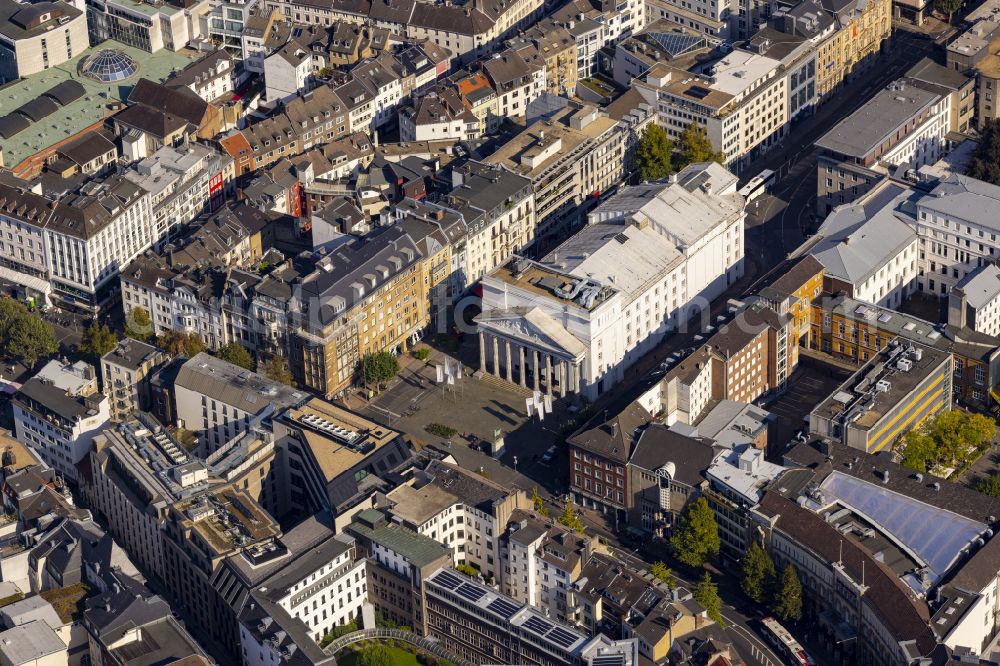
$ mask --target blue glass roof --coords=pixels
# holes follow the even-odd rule
[[[136,74],[139,68],[135,60],[130,56],[120,51],[112,49],[102,49],[85,60],[80,67],[80,74],[97,81],[112,82],[124,80]]]
[[[987,525],[857,478],[835,471],[822,482],[820,489],[825,501],[836,501],[863,516],[924,562],[930,570],[932,580],[936,581],[946,574],[969,544],[987,530]]]
[[[665,32],[651,32],[646,34],[652,39],[672,57],[675,58],[693,49],[704,47],[706,44],[705,38],[681,33]]]

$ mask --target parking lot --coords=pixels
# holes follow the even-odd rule
[[[808,427],[804,420],[816,404],[832,393],[840,384],[850,376],[851,372],[843,367],[825,362],[811,356],[800,355],[799,365],[789,380],[786,391],[776,399],[766,404],[764,408],[778,417],[776,432],[776,445],[772,450],[782,452],[786,444],[794,438],[797,432]]]

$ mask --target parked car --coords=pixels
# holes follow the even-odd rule
[[[548,448],[543,455],[540,461],[544,464],[550,464],[553,460],[556,454],[557,449],[555,445]]]

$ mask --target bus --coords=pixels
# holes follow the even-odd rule
[[[816,666],[816,662],[812,659],[788,631],[775,619],[771,617],[766,617],[760,620],[767,639],[776,649],[782,658],[798,666]]]
[[[758,175],[750,179],[745,186],[738,191],[744,197],[747,202],[751,201],[755,199],[766,192],[773,184],[776,178],[776,171],[765,169]]]

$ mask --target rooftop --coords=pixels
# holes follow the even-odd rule
[[[929,377],[938,372],[942,364],[950,364],[951,355],[933,347],[904,342],[897,339],[873,357],[832,394],[815,407],[812,413],[824,419],[835,420],[858,430],[869,431],[880,426],[884,417],[888,414]],[[892,441],[894,437],[888,437],[880,444],[879,448]]]
[[[941,95],[916,86],[912,81],[903,79],[889,85],[874,96],[857,111],[844,119],[817,141],[816,145],[831,152],[857,158],[863,158],[869,155],[933,104],[941,99]]]
[[[354,521],[346,529],[369,541],[380,545],[399,554],[416,567],[423,567],[443,559],[451,561],[451,551],[435,540],[395,523],[387,521],[384,514],[374,509],[368,509],[359,513]]]
[[[914,228],[916,216],[915,202],[921,197],[916,191],[898,184],[886,181],[884,185],[875,189],[857,202],[836,207],[824,221],[817,232],[819,239],[808,251],[822,264],[825,274],[859,287],[872,275],[881,270],[906,247],[915,241],[916,235]]]
[[[193,357],[184,364],[177,376],[175,384],[197,393],[202,394],[251,414],[257,414],[269,407],[277,409],[296,406],[308,398],[307,394],[236,365],[202,352]]]
[[[973,308],[979,309],[996,299],[1000,294],[1000,269],[994,264],[989,264],[970,273],[956,285],[956,289],[960,289],[964,295],[966,304]]]
[[[115,348],[103,356],[101,361],[124,367],[134,371],[152,358],[163,352],[156,347],[132,338],[126,337],[118,342]]]
[[[399,438],[398,432],[378,424],[354,413],[317,398],[313,398],[304,404],[287,410],[281,419],[289,426],[297,428],[302,434],[307,446],[326,481],[330,482],[362,461],[373,451]]]
[[[101,49],[113,48],[127,55],[139,64],[142,77],[157,81],[165,80],[173,70],[181,68],[193,60],[190,56],[163,48],[153,54],[116,42],[108,41],[84,51],[69,61],[19,80],[0,88],[0,109],[16,109],[39,98],[43,93],[57,85],[72,80],[82,86],[84,94],[73,101],[59,107],[50,114],[28,125],[25,129],[3,140],[4,163],[12,167],[47,147],[80,132],[90,125],[102,120],[112,112],[106,106],[113,101],[124,102],[139,76],[111,84],[98,82],[80,74],[78,68],[81,62]]]
[[[707,469],[707,476],[715,486],[724,486],[729,492],[734,493],[751,507],[759,501],[767,486],[786,470],[783,466],[768,462],[764,458],[764,452],[749,445],[744,444],[719,453]]]

